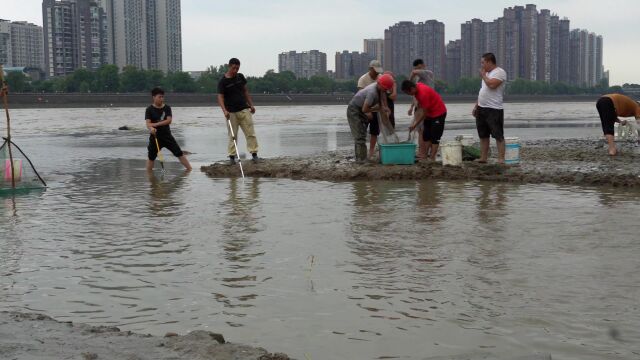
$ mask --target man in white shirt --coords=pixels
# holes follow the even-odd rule
[[[372,60],[369,65],[369,69],[368,72],[361,76],[358,81],[357,87],[359,91],[376,82],[379,76],[383,73],[383,69],[379,61],[375,60]],[[378,135],[380,134],[380,129],[379,125],[378,112],[372,112],[373,119],[368,123],[370,138],[369,158],[373,158]]]
[[[472,114],[476,119],[476,124],[481,146],[481,155],[478,161],[482,163],[486,163],[488,159],[490,144],[490,136],[496,140],[498,151],[498,163],[504,164],[505,160],[504,119],[504,112],[503,99],[507,76],[506,72],[501,68],[496,65],[496,56],[492,53],[487,53],[482,56],[480,74],[482,81],[481,89],[479,93],[478,101],[473,109]]]

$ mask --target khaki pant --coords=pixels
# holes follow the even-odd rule
[[[253,154],[258,152],[258,147],[257,136],[256,138],[253,122],[252,115],[249,109],[245,109],[239,112],[230,113],[230,120],[233,132],[236,136],[236,140],[238,137],[238,128],[241,128],[245,136],[248,152]],[[232,135],[227,126],[229,138],[228,147],[228,152],[229,156],[237,156]]]

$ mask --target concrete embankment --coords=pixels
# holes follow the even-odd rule
[[[96,108],[119,107],[145,107],[150,103],[150,95],[146,93],[120,94],[17,94],[10,94],[9,100],[11,108]],[[349,94],[252,94],[256,106],[309,105],[347,105],[353,95]],[[200,94],[168,93],[166,99],[168,103],[175,107],[201,107],[212,106],[217,107],[217,101],[216,94]],[[528,102],[595,102],[599,96],[593,95],[551,96],[518,95],[507,95],[505,101],[517,103]],[[444,95],[444,102],[449,103],[475,103],[477,95]],[[411,98],[403,94],[399,98],[398,103],[409,103]]]
[[[460,167],[444,166],[440,163],[420,162],[412,166],[387,166],[376,164],[357,165],[353,160],[351,152],[336,152],[324,153],[309,157],[286,157],[263,160],[255,165],[250,161],[243,161],[245,176],[253,177],[284,178],[335,181],[375,180],[420,180],[427,179],[450,180],[474,180],[519,183],[548,183],[593,186],[640,187],[640,148],[636,143],[628,142],[619,144],[622,153],[615,157],[608,156],[603,141],[592,139],[562,139],[523,142],[521,152],[521,164],[517,166],[506,166],[466,162]],[[224,162],[202,167],[202,171],[212,177],[240,177],[239,166],[231,166]]]
[[[208,359],[227,360],[286,360],[290,358],[283,354],[270,354],[264,349],[234,344],[226,343],[222,335],[203,331],[196,331],[183,336],[169,333],[164,338],[121,331],[114,327],[98,327],[60,322],[43,315],[12,312],[0,312],[0,359],[72,359],[95,360],[174,360],[179,359],[202,360]]]

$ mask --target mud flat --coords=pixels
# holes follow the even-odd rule
[[[493,163],[485,164],[466,162],[460,167],[444,166],[440,163],[420,162],[412,166],[388,166],[371,163],[360,165],[353,161],[352,152],[327,152],[313,156],[264,159],[256,164],[248,160],[243,161],[245,176],[252,177],[283,178],[314,180],[339,181],[372,180],[417,180],[424,179],[475,180],[520,183],[548,183],[593,186],[640,187],[640,148],[636,142],[619,142],[621,153],[615,157],[608,156],[603,139],[556,139],[523,142],[521,150],[521,163],[517,166],[504,166]],[[239,166],[230,166],[227,162],[220,162],[205,166],[200,169],[211,177],[240,177]]]
[[[122,331],[114,327],[97,327],[59,322],[45,315],[10,312],[0,312],[0,359],[67,359],[100,360],[106,359],[121,360],[168,360],[187,359],[202,360],[206,359],[227,360],[288,360],[288,356],[281,354],[270,354],[264,349],[234,344],[226,343],[222,335],[204,331],[195,331],[183,336],[169,333],[164,338]]]

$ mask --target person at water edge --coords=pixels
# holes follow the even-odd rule
[[[420,82],[416,84],[409,80],[404,80],[401,86],[401,90],[408,95],[413,96],[421,110],[409,128],[409,132],[413,132],[420,124],[423,124],[422,138],[426,147],[426,154],[431,161],[435,161],[439,146],[440,140],[444,131],[445,121],[447,113],[447,109],[440,95],[432,88]]]
[[[255,114],[255,108],[247,86],[247,81],[243,74],[239,72],[240,66],[240,62],[236,57],[229,60],[227,71],[218,83],[218,103],[223,112],[225,119],[231,122],[232,131],[237,140],[238,132],[238,128],[241,128],[245,136],[248,152],[252,153],[252,162],[258,162],[258,143],[254,128],[253,119],[252,115]],[[228,153],[230,164],[233,165],[236,163],[236,149],[234,145],[234,138],[227,124],[227,129],[229,138],[228,145]]]
[[[427,69],[427,67],[423,59],[415,59],[413,63],[413,69],[408,78],[415,83],[421,83],[434,88],[434,75],[432,71]],[[423,116],[422,111],[419,107],[415,99],[414,99],[408,112],[409,117],[414,116],[414,121]],[[427,157],[427,147],[421,135],[418,141],[419,145],[418,156],[417,154],[418,159],[423,159]],[[421,123],[417,129],[421,134],[423,130],[422,126],[423,123]]]
[[[351,132],[355,145],[355,157],[357,162],[362,163],[366,162],[367,156],[366,137],[367,125],[374,120],[373,112],[380,111],[389,112],[382,100],[386,95],[386,92],[392,90],[394,82],[393,77],[387,73],[378,77],[376,81],[356,93],[350,102],[347,109],[347,117]]]
[[[148,148],[148,157],[146,169],[149,173],[153,170],[154,162],[158,154],[158,146],[161,150],[164,147],[171,151],[174,156],[176,156],[187,171],[192,171],[191,166],[186,156],[171,133],[170,126],[172,122],[172,108],[164,103],[164,99],[165,93],[163,89],[156,87],[151,92],[153,104],[146,108],[145,114],[146,126],[150,132]]]
[[[357,86],[358,90],[361,90],[372,84],[376,82],[377,78],[383,73],[383,69],[379,61],[375,60],[372,60],[369,65],[369,69],[368,72],[361,76],[358,81]],[[368,123],[370,138],[370,145],[369,158],[372,158],[374,154],[375,146],[377,142],[377,138],[380,133],[378,113],[374,112],[372,115],[372,120]]]
[[[480,139],[481,151],[479,162],[486,163],[488,159],[490,143],[490,136],[496,140],[498,151],[498,162],[503,165],[505,161],[504,118],[504,109],[503,100],[505,87],[507,79],[507,72],[496,65],[496,56],[492,53],[485,53],[481,58],[481,62],[480,75],[482,79],[482,83],[477,102],[471,114],[476,118],[476,123],[478,134]]]
[[[624,95],[618,94],[609,94],[601,97],[596,103],[596,107],[600,117],[603,131],[606,140],[608,144],[608,154],[614,156],[618,153],[615,144],[614,129],[614,125],[616,122],[626,126],[627,120],[621,120],[617,117],[635,117],[636,120],[640,120],[640,104],[634,100]]]

